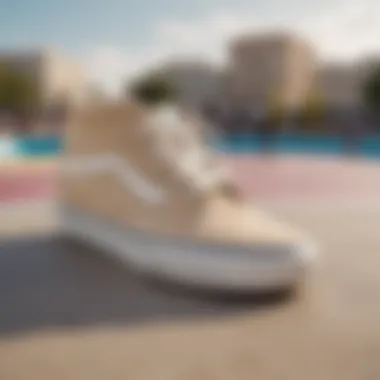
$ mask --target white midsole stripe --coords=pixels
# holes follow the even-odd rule
[[[162,203],[165,199],[165,194],[163,189],[149,180],[139,171],[124,157],[120,157],[113,154],[104,154],[100,155],[80,155],[73,157],[62,159],[62,173],[67,176],[84,177],[95,176],[102,173],[111,173],[121,181],[123,185],[133,192],[136,196],[150,203]]]

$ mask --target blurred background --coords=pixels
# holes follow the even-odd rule
[[[161,0],[119,1],[0,0],[0,359],[0,379],[107,378],[112,368],[115,375],[150,379],[158,372],[167,378],[220,378],[220,370],[226,378],[237,379],[239,373],[250,379],[260,371],[260,378],[324,379],[379,378],[380,332],[378,320],[380,313],[379,290],[380,164],[380,5],[375,1],[324,0],[312,3],[299,0],[270,0],[253,2],[246,0],[199,0],[187,1]],[[167,293],[144,283],[91,250],[65,245],[57,237],[58,162],[70,110],[77,105],[129,98],[142,92],[146,95],[171,92],[180,106],[197,112],[204,119],[204,127],[215,135],[210,143],[229,166],[244,194],[255,204],[301,226],[316,238],[324,250],[306,297],[288,305],[266,309],[266,322],[256,316],[257,304],[236,306]],[[131,324],[212,315],[205,330],[191,319],[190,327],[159,330],[128,329]],[[215,316],[233,312],[234,319],[221,321]],[[154,338],[168,347],[157,354]],[[123,361],[119,348],[134,360]],[[12,344],[14,334],[20,338],[18,344]],[[52,364],[48,369],[44,363],[47,356]],[[37,334],[29,342],[31,332]]]
[[[70,2],[64,6],[50,3],[35,7],[24,1],[29,6],[15,9],[5,3],[1,25],[8,33],[3,33],[0,60],[0,160],[7,164],[2,165],[0,195],[2,201],[55,194],[54,159],[59,155],[69,110],[77,104],[128,97],[150,85],[175,92],[175,99],[182,107],[197,111],[218,135],[217,149],[232,160],[238,179],[251,196],[266,196],[265,192],[284,194],[289,187],[300,196],[309,191],[322,191],[332,186],[338,193],[349,191],[350,184],[359,182],[354,179],[349,183],[342,182],[333,172],[333,166],[320,167],[326,164],[322,157],[352,157],[374,159],[380,158],[380,58],[377,45],[370,38],[374,24],[362,21],[371,15],[365,5],[336,5],[338,18],[332,20],[333,10],[316,7],[314,15],[306,8],[302,17],[289,14],[297,7],[295,3],[281,16],[264,8],[250,9],[244,1],[239,2],[233,11],[227,12],[220,7],[211,15],[212,4],[187,6],[194,12],[194,25],[184,18],[181,8],[175,5],[169,12],[164,5],[153,12],[150,6],[123,5],[115,0],[106,6],[99,2],[85,21],[78,16],[86,8]],[[283,156],[286,162],[291,155],[295,165],[287,174],[291,178],[273,176],[267,162],[262,169],[258,156],[268,153]],[[353,43],[345,24],[353,25],[361,31],[361,40]],[[140,11],[142,22],[148,23],[145,28],[138,28],[131,15]],[[107,25],[106,31],[99,31],[96,25]],[[97,40],[110,43],[93,47]],[[275,186],[268,183],[286,181]],[[127,19],[123,23],[120,14]],[[331,38],[325,34],[331,30]],[[377,183],[373,191],[380,189]],[[40,164],[30,166],[32,161]]]

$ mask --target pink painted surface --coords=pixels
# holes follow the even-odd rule
[[[30,165],[26,163],[22,163],[9,166],[0,166],[0,202],[5,202],[29,199],[33,199],[50,197],[57,193],[57,172],[55,164],[53,163],[42,165]]]
[[[246,196],[259,200],[310,200],[350,198],[375,199],[380,199],[380,162],[349,159],[310,157],[274,156],[272,157],[243,155],[222,158],[229,164],[236,179]],[[57,178],[56,167],[54,163],[43,165],[29,165],[24,163],[10,167],[0,167],[0,202],[49,197],[54,196],[57,191]]]
[[[355,159],[346,159],[303,156],[282,156],[266,157],[239,156],[228,159],[237,182],[239,183],[247,196],[265,200],[280,200],[307,199],[311,200],[324,198],[331,199],[347,198],[380,199],[380,162]]]

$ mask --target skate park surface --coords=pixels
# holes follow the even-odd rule
[[[0,247],[0,379],[7,379],[171,379],[364,379],[380,379],[380,297],[380,233],[380,167],[375,161],[315,157],[271,156],[236,156],[228,159],[245,194],[261,207],[309,231],[320,245],[321,255],[302,292],[295,297],[278,300],[251,300],[247,302],[233,302],[195,297],[147,282],[88,248],[66,244],[55,237],[56,217],[55,212],[56,168],[53,161],[3,165],[0,185],[2,201],[0,223],[3,238]]]

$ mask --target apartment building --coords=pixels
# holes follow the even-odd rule
[[[327,107],[333,110],[359,109],[363,104],[363,86],[368,77],[373,69],[380,66],[380,57],[363,57],[357,60],[349,62],[345,62],[325,63],[318,71],[315,82],[315,86],[321,94]]]
[[[247,35],[234,40],[230,47],[229,78],[229,91],[232,103],[239,107],[243,107],[265,113],[270,102],[277,101],[286,109],[293,110],[300,106],[313,83],[316,67],[316,55],[311,45],[297,36],[277,33],[279,34]]]

